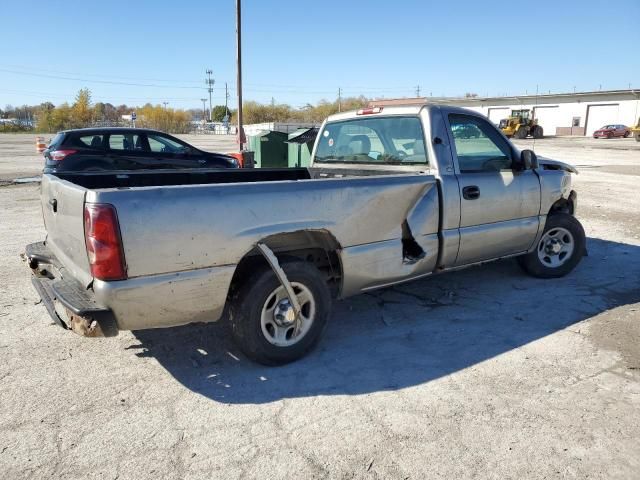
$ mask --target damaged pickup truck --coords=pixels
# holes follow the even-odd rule
[[[120,330],[148,329],[229,318],[235,340],[248,357],[265,364],[280,364],[299,359],[318,342],[330,316],[332,300],[496,259],[515,256],[528,274],[549,279],[569,274],[585,254],[585,233],[575,216],[576,197],[571,180],[572,166],[539,158],[530,150],[520,151],[483,115],[464,109],[434,105],[423,106],[372,108],[330,116],[321,127],[313,151],[313,163],[310,169],[278,169],[44,174],[40,190],[47,236],[45,241],[27,246],[26,253],[35,286],[53,319],[61,326],[86,336],[112,336]]]

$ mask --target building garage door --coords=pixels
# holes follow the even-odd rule
[[[589,105],[587,108],[587,121],[585,135],[592,136],[593,132],[605,125],[618,123],[619,104],[609,104],[605,105]]]
[[[551,136],[556,135],[556,127],[561,126],[559,117],[559,110],[558,106],[549,106],[541,107],[534,107],[534,117],[538,119],[538,124],[543,128],[544,136]],[[570,120],[566,123],[569,124]]]
[[[491,122],[497,125],[499,124],[500,120],[504,119],[509,117],[510,113],[510,109],[508,107],[492,108],[494,107],[488,109],[488,117]]]

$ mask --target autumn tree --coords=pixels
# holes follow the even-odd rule
[[[71,108],[71,123],[74,128],[80,128],[90,126],[93,119],[93,112],[91,104],[91,94],[88,88],[82,88],[76,96],[75,101]]]

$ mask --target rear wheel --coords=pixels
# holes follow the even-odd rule
[[[624,138],[628,138],[630,134],[630,132],[626,131],[625,130],[624,137]]]
[[[537,139],[542,138],[543,138],[543,129],[541,126],[537,125],[536,125],[533,130],[533,137]]]
[[[520,264],[526,272],[533,276],[544,278],[554,278],[561,277],[572,271],[584,255],[586,243],[584,229],[578,220],[571,215],[564,213],[557,213],[548,217],[543,234],[534,251],[518,258]]]
[[[637,132],[635,136],[636,141],[639,142],[640,142],[640,132]]]
[[[318,269],[311,263],[295,260],[288,260],[281,263],[300,304],[301,312],[297,319],[286,291],[272,270],[267,265],[252,275],[251,281],[240,287],[239,293],[231,307],[231,326],[234,339],[242,351],[253,360],[266,365],[282,365],[299,359],[311,350],[318,342],[327,324],[331,306],[331,296],[327,283]]]
[[[528,134],[527,127],[523,126],[519,127],[515,134],[516,138],[521,139],[522,139],[526,138]]]

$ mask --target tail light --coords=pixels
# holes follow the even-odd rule
[[[126,279],[126,268],[116,210],[111,204],[85,204],[84,217],[85,240],[92,276],[100,280],[121,280]]]
[[[76,150],[72,150],[68,149],[66,150],[54,150],[49,152],[51,159],[55,161],[59,161],[63,160],[66,156],[76,153]]]

